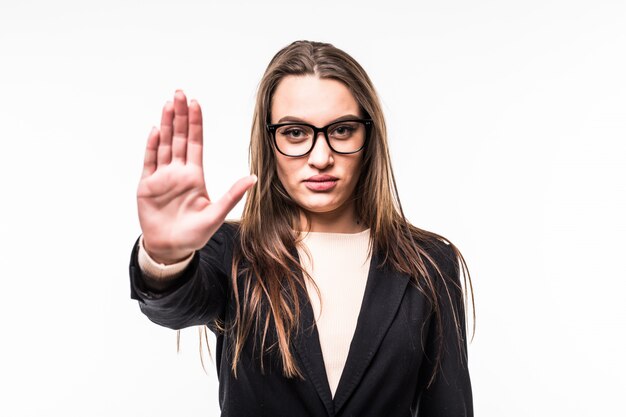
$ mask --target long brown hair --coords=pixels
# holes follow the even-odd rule
[[[345,84],[359,104],[363,117],[374,119],[369,142],[364,150],[363,164],[354,197],[357,218],[369,227],[372,250],[382,254],[382,262],[411,277],[411,281],[431,303],[438,333],[439,351],[435,359],[436,367],[429,382],[433,382],[441,357],[443,328],[440,296],[435,286],[442,282],[451,306],[455,306],[448,284],[440,267],[426,251],[424,243],[439,240],[450,244],[463,273],[465,307],[467,303],[467,283],[472,286],[465,260],[457,248],[441,236],[415,227],[406,220],[399,199],[389,154],[386,126],[378,96],[366,72],[350,55],[328,43],[296,41],[282,49],[271,60],[259,85],[253,118],[249,156],[251,173],[256,174],[259,180],[249,192],[239,227],[240,244],[235,250],[232,267],[232,280],[236,313],[229,323],[216,323],[216,328],[229,334],[234,341],[232,348],[232,371],[237,377],[237,363],[241,356],[245,340],[252,335],[255,341],[260,335],[262,352],[278,349],[285,377],[303,377],[289,346],[296,332],[300,330],[300,298],[308,276],[299,263],[294,250],[299,241],[293,230],[300,230],[300,211],[279,180],[276,171],[276,162],[272,141],[265,125],[272,119],[270,114],[273,94],[282,77],[308,75],[337,80]],[[466,307],[458,311],[452,311],[460,348],[462,343],[459,313],[465,314]],[[265,347],[268,334],[273,328],[273,346]]]

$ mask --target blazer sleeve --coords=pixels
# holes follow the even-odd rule
[[[426,352],[419,375],[421,393],[417,415],[421,417],[473,417],[473,398],[468,366],[465,311],[462,291],[456,286],[460,284],[460,270],[458,261],[450,245],[444,244],[436,259],[441,260],[440,267],[446,280],[450,298],[441,280],[437,280],[440,298],[443,328],[443,342],[440,365],[434,381],[428,386],[434,368],[438,345],[436,321],[433,314],[429,328],[428,341],[426,345]],[[459,322],[461,339],[460,344],[453,316],[453,310]]]
[[[129,269],[131,298],[138,301],[140,309],[151,321],[162,326],[176,330],[191,326],[209,324],[216,318],[222,318],[226,307],[229,284],[230,268],[232,257],[233,226],[224,223],[201,250],[196,251],[191,261],[179,277],[175,278],[165,290],[156,290],[146,285],[146,281],[151,280],[142,271],[138,263],[139,237],[136,241],[131,254]]]

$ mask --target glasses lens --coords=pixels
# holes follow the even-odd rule
[[[306,125],[293,124],[282,126],[276,129],[276,143],[280,151],[285,154],[295,156],[303,155],[310,150],[313,138],[313,129]]]
[[[366,136],[366,130],[365,126],[362,122],[352,121],[343,121],[331,125],[328,129],[328,134],[331,146],[335,151],[348,153],[355,152],[362,148],[364,144]]]

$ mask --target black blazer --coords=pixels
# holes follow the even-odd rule
[[[452,417],[473,416],[472,394],[467,362],[464,315],[460,314],[463,339],[459,350],[447,296],[443,295],[444,349],[441,368],[434,383],[426,390],[425,385],[430,377],[436,352],[435,327],[428,300],[410,283],[409,276],[378,266],[381,261],[380,253],[373,254],[362,305],[344,369],[333,399],[325,371],[317,330],[313,321],[313,311],[309,303],[301,304],[304,330],[296,335],[291,346],[305,379],[285,378],[281,372],[281,364],[276,353],[264,353],[265,375],[261,373],[258,350],[251,339],[245,343],[235,379],[231,371],[231,339],[216,330],[213,324],[215,317],[227,321],[234,313],[233,293],[230,278],[233,247],[237,238],[237,226],[224,224],[202,250],[197,251],[183,275],[164,291],[151,291],[146,285],[137,260],[139,238],[133,248],[130,263],[131,297],[139,301],[140,310],[153,322],[174,329],[206,324],[216,335],[216,353],[221,416],[238,417],[294,417],[298,416],[325,417],[335,416],[368,417]],[[439,242],[427,245],[427,249],[450,279],[459,282],[459,269],[449,245]],[[456,312],[463,312],[461,293],[449,284]],[[268,339],[265,346],[270,346],[275,339]]]

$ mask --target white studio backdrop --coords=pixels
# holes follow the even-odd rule
[[[247,174],[247,149],[256,87],[269,60],[280,49],[298,38],[329,42],[353,55],[367,70],[382,99],[390,135],[392,156],[405,211],[412,223],[450,238],[464,253],[474,280],[478,330],[469,350],[476,416],[597,416],[624,413],[620,399],[626,391],[626,318],[623,258],[626,227],[626,4],[622,1],[528,1],[346,2],[188,1],[37,1],[3,2],[0,6],[0,160],[0,274],[2,282],[0,365],[0,414],[6,416],[197,416],[219,415],[216,369],[205,354],[208,376],[200,366],[197,329],[182,330],[181,353],[176,355],[175,332],[152,324],[129,297],[128,263],[132,246],[140,233],[135,198],[148,131],[159,123],[162,104],[180,87],[203,106],[205,124],[205,169],[210,196],[220,197],[236,179]],[[231,215],[239,217],[242,204]]]

